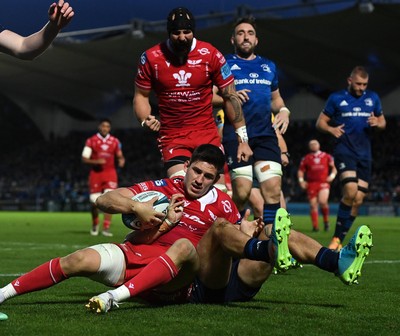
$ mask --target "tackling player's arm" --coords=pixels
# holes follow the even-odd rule
[[[151,90],[146,90],[139,88],[136,84],[135,88],[135,92],[133,102],[133,106],[135,115],[139,122],[142,127],[147,127],[153,131],[156,132],[160,130],[160,122],[154,117],[156,116],[151,115],[150,94]]]

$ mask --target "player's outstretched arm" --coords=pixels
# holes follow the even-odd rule
[[[66,26],[72,19],[74,15],[74,12],[71,6],[63,0],[59,0],[57,4],[55,3],[51,4],[48,12],[49,16],[49,21],[41,30],[26,37],[24,37],[16,33],[9,30],[5,30],[0,33],[0,51],[24,60],[32,60],[44,52],[50,45],[62,28]]]

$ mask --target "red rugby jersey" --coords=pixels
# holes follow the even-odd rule
[[[203,128],[216,127],[212,111],[212,85],[222,88],[233,82],[233,77],[224,57],[217,49],[207,42],[200,41],[194,38],[191,50],[185,64],[179,65],[176,57],[170,48],[168,40],[149,49],[142,54],[139,64],[135,84],[143,90],[154,90],[158,98],[161,127],[160,135],[166,134],[172,130],[182,130],[187,131],[198,129],[199,126]]]

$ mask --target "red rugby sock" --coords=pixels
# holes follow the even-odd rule
[[[23,275],[16,279],[11,283],[15,290],[18,294],[22,294],[39,290],[47,288],[52,286],[68,278],[63,272],[60,266],[60,258],[55,258],[41,265],[29,272]]]
[[[164,254],[159,257],[146,266],[139,274],[129,281],[124,284],[128,289],[131,297],[135,296],[145,291],[159,286],[169,282],[171,280],[178,274],[178,270],[176,266],[170,258],[165,254]]]

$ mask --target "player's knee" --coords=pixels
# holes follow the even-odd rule
[[[245,188],[237,188],[239,189],[235,189],[235,191],[232,196],[232,199],[239,209],[243,208],[250,196],[250,189],[249,191],[244,189]]]
[[[282,175],[282,168],[281,164],[273,161],[262,161],[255,165],[254,169],[257,180],[261,183],[270,179],[274,177],[281,177]]]
[[[60,265],[63,271],[66,275],[71,275],[84,271],[88,268],[88,264],[90,261],[90,259],[85,252],[85,250],[78,250],[60,259]]]
[[[190,262],[195,260],[196,254],[196,249],[190,240],[189,240],[185,238],[182,238],[178,240],[173,244],[173,252],[175,256],[174,259],[181,263]]]

